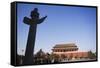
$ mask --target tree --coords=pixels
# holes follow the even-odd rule
[[[62,59],[65,59],[66,57],[63,53],[61,56]]]
[[[51,60],[54,60],[55,63],[59,62],[59,55],[55,54],[52,53],[50,56]]]
[[[96,58],[96,54],[91,51],[88,52],[88,57],[91,59],[95,59]]]

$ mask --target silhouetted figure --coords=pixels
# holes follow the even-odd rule
[[[34,52],[35,41],[36,33],[37,24],[39,24],[43,22],[46,18],[47,16],[44,17],[40,19],[39,16],[38,9],[36,8],[32,11],[31,12],[30,17],[32,18],[24,17],[23,22],[26,24],[30,25],[29,30],[29,32],[27,42],[26,50],[24,59],[23,63],[27,65],[28,64],[34,64],[33,60],[34,62],[34,60],[33,56]]]

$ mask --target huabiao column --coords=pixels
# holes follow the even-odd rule
[[[27,65],[28,64],[34,64],[33,60],[34,61],[33,53],[34,54],[35,38],[36,36],[36,31],[37,25],[42,23],[47,17],[47,16],[40,18],[39,17],[38,9],[37,8],[33,8],[35,9],[31,11],[30,16],[32,18],[24,17],[23,22],[31,27],[29,27],[29,32],[27,42],[26,48],[25,55],[23,62],[23,64]]]

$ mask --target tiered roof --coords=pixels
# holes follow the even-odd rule
[[[74,47],[78,47],[73,43],[69,43],[67,44],[57,44],[52,48],[69,48],[72,47],[70,48]]]
[[[65,50],[69,50],[67,51],[74,50],[78,50],[78,47],[73,43],[70,43],[66,44],[57,44],[53,47],[52,51],[53,50],[57,49],[62,50],[60,49]]]

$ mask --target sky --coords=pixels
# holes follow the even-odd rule
[[[96,8],[88,7],[81,7],[71,6],[67,6],[45,5],[30,4],[18,3],[17,6],[17,45],[17,53],[20,54],[25,54],[25,52],[27,41],[29,29],[30,26],[26,24],[23,23],[23,18],[26,16],[30,18],[30,13],[34,8],[38,8],[40,14],[40,18],[46,16],[47,14],[47,17],[43,23],[37,25],[37,29],[35,45],[34,53],[35,53],[41,49],[45,52],[47,52],[51,53],[52,51],[51,49],[57,44],[61,44],[74,43],[79,47],[79,51],[90,51],[90,50],[94,52],[96,51]],[[21,51],[24,50],[24,52]]]

